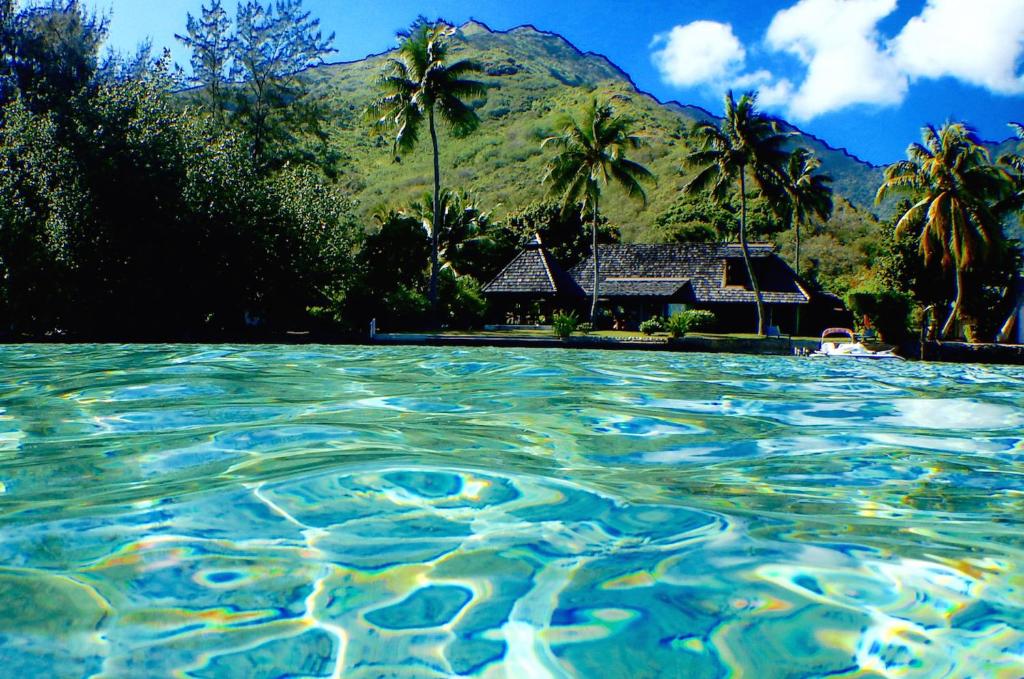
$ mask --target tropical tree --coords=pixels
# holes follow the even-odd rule
[[[898,162],[886,168],[883,182],[876,195],[877,204],[893,193],[908,193],[917,201],[900,217],[896,227],[897,235],[919,225],[919,248],[927,264],[939,259],[944,269],[955,268],[955,301],[939,336],[945,338],[962,312],[967,291],[967,274],[983,264],[993,252],[1001,246],[1003,237],[1000,221],[993,206],[1006,196],[1006,174],[992,164],[989,155],[972,130],[962,123],[948,123],[937,130],[932,126],[922,128],[922,143],[911,144],[907,150],[908,160]]]
[[[465,270],[474,251],[489,244],[491,240],[491,215],[482,209],[472,196],[465,192],[457,192],[445,189],[441,192],[440,201],[442,218],[435,221],[432,194],[427,194],[411,206],[411,211],[421,222],[425,231],[433,241],[434,237],[433,230],[435,222],[444,226],[437,236],[438,250],[438,259],[441,269],[450,269],[457,277],[472,272]]]
[[[475,111],[465,100],[485,95],[485,84],[467,77],[482,71],[478,64],[470,60],[461,60],[449,63],[450,39],[456,29],[442,21],[430,22],[421,16],[408,30],[398,33],[399,48],[387,61],[377,83],[379,95],[367,108],[376,131],[394,136],[394,154],[410,152],[418,141],[422,125],[426,121],[431,139],[433,158],[433,215],[442,216],[439,146],[437,127],[438,118],[457,136],[467,135],[479,126],[480,120]],[[429,299],[436,318],[439,263],[438,256],[438,238],[444,224],[434,224],[431,230],[431,262]]]
[[[1010,176],[1012,184],[1012,195],[999,206],[1006,211],[1020,210],[1024,205],[1024,124],[1012,122],[1008,125],[1014,130],[1021,143],[1018,152],[1006,153],[999,157],[998,162],[1001,166],[1005,167]]]
[[[199,18],[187,13],[186,35],[176,34],[176,38],[192,51],[190,59],[192,73],[187,82],[200,88],[200,94],[206,101],[216,120],[223,122],[227,101],[228,70],[230,65],[235,39],[231,31],[231,21],[222,5],[222,0],[211,0],[209,8],[204,4],[201,8],[201,14]]]
[[[636,122],[626,115],[616,114],[610,102],[601,102],[593,98],[584,108],[579,118],[567,114],[558,123],[560,134],[546,138],[541,147],[552,146],[558,153],[549,163],[543,181],[549,184],[550,193],[560,196],[564,212],[574,205],[580,206],[580,215],[589,214],[591,219],[592,251],[594,263],[592,304],[589,321],[594,324],[599,293],[599,273],[598,232],[600,221],[600,200],[602,189],[612,181],[621,186],[628,196],[647,203],[643,183],[654,180],[654,174],[641,164],[628,158],[628,151],[640,148],[646,144],[646,139],[634,131]]]
[[[322,64],[327,56],[336,50],[332,46],[334,34],[324,36],[320,28],[320,21],[302,8],[302,0],[278,0],[272,5],[251,0],[239,5],[236,14],[236,30],[234,36],[224,43],[229,48],[231,78],[240,85],[233,89],[236,100],[235,117],[250,138],[254,157],[260,164],[283,164],[294,151],[299,132],[324,137],[320,124],[324,114],[301,74],[310,67]],[[193,46],[193,56],[203,58],[203,51]]]
[[[829,175],[817,173],[821,166],[820,160],[810,151],[804,148],[798,148],[790,154],[784,169],[785,205],[794,234],[795,242],[795,271],[798,277],[801,271],[800,249],[801,245],[800,226],[808,224],[814,217],[824,222],[830,218],[833,208],[831,183],[832,179]]]
[[[784,170],[784,209],[788,216],[794,233],[795,247],[794,269],[798,278],[801,273],[801,239],[800,228],[802,224],[808,224],[813,217],[825,222],[830,218],[833,209],[831,176],[817,172],[821,166],[820,160],[810,151],[802,147],[796,149],[789,155]],[[796,307],[795,330],[799,333],[800,325],[800,308]]]
[[[748,175],[760,192],[773,201],[780,202],[785,190],[785,167],[788,156],[783,148],[787,136],[780,132],[777,120],[757,110],[755,93],[746,93],[737,101],[730,90],[725,97],[725,115],[720,125],[705,121],[695,124],[691,134],[700,148],[686,157],[686,164],[699,170],[684,188],[685,192],[707,192],[714,202],[727,201],[735,181],[740,201],[739,239],[744,260],[756,301],[758,318],[758,334],[764,336],[766,331],[766,319],[762,293],[751,261],[747,239],[747,189]]]

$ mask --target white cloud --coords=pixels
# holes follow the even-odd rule
[[[1024,94],[1024,0],[926,0],[922,13],[908,21],[894,38],[881,35],[878,25],[896,10],[898,0],[801,0],[775,14],[767,30],[761,50],[793,55],[803,68],[802,77],[776,78],[769,70],[746,71],[747,50],[728,25],[704,20],[681,26],[655,38],[653,59],[666,82],[680,87],[709,86],[717,88],[758,89],[761,104],[803,121],[854,105],[895,106],[903,103],[912,81],[950,77],[1004,95]]]
[[[855,104],[893,105],[902,102],[908,87],[908,78],[881,43],[876,24],[895,10],[897,0],[801,0],[797,4],[776,14],[767,30],[766,43],[773,50],[791,53],[805,64],[807,71],[804,80],[794,90],[786,108],[792,117],[805,120]],[[777,101],[787,88],[777,86],[768,97]]]
[[[656,36],[652,45],[661,47],[652,54],[653,62],[660,72],[664,81],[678,87],[691,87],[701,85],[718,85],[728,81],[744,67],[746,56],[746,49],[732,31],[732,25],[709,21],[697,21],[683,26],[677,26],[667,33]]]
[[[758,100],[760,104],[767,108],[778,109],[784,109],[793,98],[794,88],[793,83],[788,79],[784,78],[774,83],[766,83],[760,86],[758,90]]]
[[[1024,2],[1017,0],[929,0],[919,16],[911,19],[892,43],[892,51],[898,64],[911,77],[938,78],[948,76],[1000,93],[1013,94],[1024,92],[1024,77],[1017,72],[1017,65],[1024,53]]]

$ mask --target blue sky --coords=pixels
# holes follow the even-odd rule
[[[582,50],[603,53],[632,76],[639,87],[662,99],[700,105],[718,114],[724,89],[758,89],[763,106],[813,134],[879,165],[902,158],[907,144],[918,139],[922,124],[962,118],[976,127],[985,139],[1003,139],[1010,135],[1006,122],[1024,119],[1024,0],[596,0],[432,0],[306,0],[305,5],[336,38],[337,60],[352,60],[393,47],[395,31],[422,14],[461,23],[473,17],[500,31],[525,24],[562,34]],[[188,61],[173,35],[184,30],[186,12],[198,13],[203,0],[85,0],[111,15],[111,44],[127,51],[149,36],[156,48],[171,47],[180,64]]]

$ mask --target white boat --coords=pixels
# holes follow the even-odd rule
[[[894,349],[874,350],[865,347],[853,331],[847,328],[829,328],[822,333],[818,351],[809,355],[814,356],[822,356],[879,359],[890,359],[905,360],[904,358],[894,353]],[[831,336],[843,336],[849,338],[849,341],[827,340]]]

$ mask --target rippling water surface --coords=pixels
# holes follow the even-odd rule
[[[196,677],[1008,677],[1024,677],[1024,370],[1013,368],[653,353],[332,347],[31,346],[0,348],[0,663],[3,676]]]

